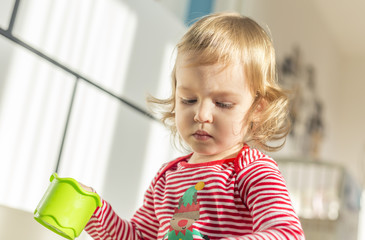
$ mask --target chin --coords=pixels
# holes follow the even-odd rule
[[[212,150],[212,148],[210,147],[203,147],[199,146],[201,147],[191,147],[192,151],[195,153],[202,155],[209,156],[218,154],[219,152]]]

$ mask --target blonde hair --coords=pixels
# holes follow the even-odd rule
[[[290,129],[290,124],[288,116],[288,98],[285,92],[278,86],[276,69],[275,52],[271,39],[264,29],[257,23],[253,20],[235,13],[217,13],[206,16],[194,23],[182,38],[177,45],[177,57],[184,53],[188,53],[195,57],[194,60],[197,65],[208,65],[218,63],[222,64],[226,66],[237,62],[243,65],[251,94],[255,98],[253,103],[246,115],[245,121],[249,125],[244,141],[252,146],[265,151],[275,151],[280,149],[284,145],[286,137]],[[166,99],[158,99],[150,96],[147,101],[161,110],[161,120],[171,131],[174,136],[178,136],[181,144],[182,140],[178,135],[175,123],[175,102],[176,80],[176,63],[172,73],[172,92],[170,97]],[[269,145],[268,142],[278,141],[276,140],[284,140],[276,146]]]

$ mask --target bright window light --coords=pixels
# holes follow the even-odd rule
[[[7,29],[11,16],[12,12],[12,9],[15,2],[14,0],[4,0],[0,1],[0,27],[4,29]]]
[[[44,52],[90,79],[97,84],[116,94],[122,93],[133,44],[138,21],[137,16],[128,6],[121,1],[115,0],[56,0],[43,2],[43,0],[28,0],[21,4],[19,10],[19,17],[13,33],[31,45]]]
[[[33,210],[39,198],[39,194],[48,184],[49,175],[55,166],[59,150],[59,144],[62,138],[63,130],[73,86],[74,78],[39,59],[30,53],[21,49],[14,48],[9,70],[6,79],[0,109],[0,157],[1,161],[0,176],[0,204],[26,210]]]
[[[77,92],[69,125],[69,128],[62,156],[59,174],[64,177],[67,176],[75,178],[85,184],[92,186],[97,190],[101,190],[103,186],[103,181],[105,178],[105,170],[109,156],[110,147],[112,146],[115,125],[120,102],[97,89],[92,87],[84,82],[80,82]]]
[[[49,178],[56,166],[76,77],[65,73],[64,71],[41,59],[24,49],[13,48],[7,76],[4,76],[5,81],[0,101],[0,157],[1,161],[0,176],[0,204],[33,212],[49,183]],[[117,94],[122,92],[137,24],[137,16],[125,4],[117,0],[82,0],[78,1],[64,0],[45,1],[41,0],[21,1],[13,32],[16,37],[86,77],[94,83]],[[116,110],[120,102],[81,79],[78,83],[71,119],[65,141],[59,174],[70,175],[92,185],[96,188],[102,186],[103,170],[107,160],[112,139]],[[4,47],[7,42],[1,43]]]

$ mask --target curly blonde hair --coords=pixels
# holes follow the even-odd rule
[[[280,149],[284,145],[286,137],[290,129],[290,122],[288,116],[288,97],[285,91],[279,87],[277,79],[275,52],[271,38],[263,28],[253,20],[249,18],[236,13],[216,13],[204,17],[193,24],[185,34],[177,45],[177,58],[183,54],[191,54],[194,58],[196,65],[209,65],[219,63],[225,66],[236,63],[243,64],[249,88],[254,99],[253,103],[246,115],[245,120],[249,127],[248,128],[244,142],[256,148],[266,151],[275,151]],[[166,99],[160,99],[149,96],[148,102],[159,109],[161,115],[160,119],[171,131],[173,135],[178,137],[181,144],[182,140],[177,132],[175,121],[176,63],[172,73],[172,92],[170,97]]]

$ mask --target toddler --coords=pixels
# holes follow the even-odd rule
[[[280,149],[284,143],[290,127],[287,116],[288,112],[288,98],[277,82],[275,55],[271,39],[262,27],[251,19],[234,13],[216,13],[207,16],[193,24],[177,45],[177,56],[172,75],[172,93],[168,99],[149,98],[150,102],[162,110],[161,120],[191,153],[163,165],[158,172],[146,191],[143,204],[136,212],[131,220],[125,220],[116,215],[109,203],[103,200],[103,206],[95,211],[85,229],[94,239],[183,239],[304,239],[303,231],[294,210],[283,178],[274,160],[260,151],[274,151]]]

